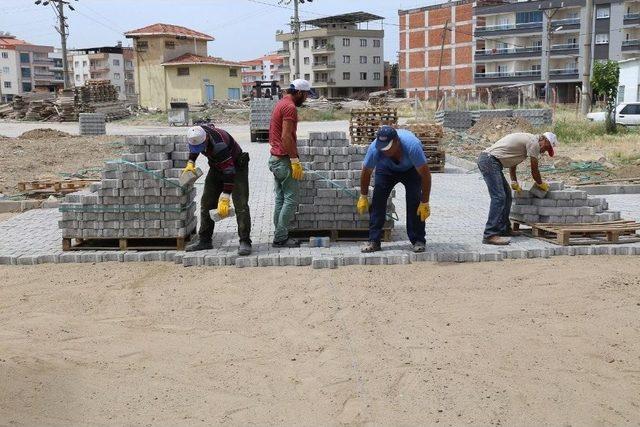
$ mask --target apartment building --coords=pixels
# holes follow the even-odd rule
[[[3,32],[0,36],[0,91],[3,101],[11,101],[14,96],[32,92],[52,92],[64,86],[62,75],[61,58],[57,58],[53,47],[34,45]]]
[[[452,91],[458,93],[469,93],[473,91],[473,0],[459,0],[446,3],[406,10],[399,10],[399,31],[400,39],[399,62],[399,86],[407,90],[408,96],[430,99],[435,97],[439,73],[441,91]]]
[[[300,77],[310,81],[322,97],[348,97],[359,92],[368,92],[380,90],[384,85],[384,51],[383,47],[384,29],[368,29],[373,21],[381,21],[383,17],[363,12],[356,12],[346,14],[304,21],[300,34],[299,54],[301,58],[296,58],[295,36],[292,32],[280,32],[276,34],[276,40],[283,43],[283,48],[277,52],[284,57],[281,81],[287,83],[295,78],[296,61],[300,61]]]
[[[133,58],[133,49],[123,47],[119,42],[117,46],[105,47],[96,47],[71,50],[68,55],[72,78],[72,82],[75,87],[84,86],[88,80],[109,80],[115,87],[119,95],[119,100],[126,100],[128,96],[135,95],[134,71]]]
[[[284,75],[282,74],[282,70],[284,62],[283,56],[276,54],[269,54],[256,59],[245,61],[241,61],[242,67],[241,71],[242,75],[242,90],[243,96],[249,96],[256,81],[271,81],[276,80],[282,85],[284,82]]]

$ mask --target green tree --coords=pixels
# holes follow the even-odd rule
[[[615,110],[617,97],[617,93],[619,81],[619,66],[616,61],[608,60],[606,61],[599,61],[594,64],[591,85],[595,94],[604,96],[606,104],[606,115],[605,124],[607,133],[616,133]]]

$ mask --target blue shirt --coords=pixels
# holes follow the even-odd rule
[[[373,169],[375,168],[387,170],[393,172],[405,172],[412,168],[418,168],[427,163],[427,160],[420,141],[413,133],[405,129],[398,129],[397,131],[401,146],[402,152],[402,157],[399,163],[386,156],[376,148],[374,140],[370,145],[363,163],[365,168]]]

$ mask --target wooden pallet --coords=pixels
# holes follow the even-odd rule
[[[62,195],[78,191],[100,180],[84,179],[56,180],[49,179],[47,180],[22,181],[17,184],[18,191],[25,193],[30,196],[43,197],[47,197],[50,195]]]
[[[173,250],[184,251],[186,242],[189,241],[190,237],[182,238],[114,238],[97,238],[81,239],[63,238],[62,243],[63,251],[95,250],[140,251],[167,250]]]
[[[330,241],[367,241],[369,237],[369,229],[342,229],[338,230],[332,229],[331,230],[325,229],[296,229],[289,232],[290,237],[299,239],[302,238],[307,239],[311,237],[330,237]],[[383,231],[383,235],[382,240],[386,242],[390,241],[392,229],[386,227]]]
[[[630,220],[622,220],[599,223],[567,224],[554,224],[538,223],[530,224],[519,221],[512,220],[514,230],[518,230],[522,224],[531,227],[531,235],[536,238],[563,246],[571,245],[611,244],[640,242],[640,237],[635,231],[640,230],[640,223]]]

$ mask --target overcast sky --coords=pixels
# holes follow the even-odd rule
[[[120,39],[126,45],[131,45],[131,41],[123,36],[124,32],[158,22],[182,25],[214,36],[216,40],[209,43],[209,54],[232,60],[252,59],[281,47],[275,40],[275,33],[277,29],[287,30],[293,6],[279,5],[277,0],[71,0],[77,11],[69,13],[70,36],[68,46],[72,48],[114,45]],[[301,20],[318,18],[323,16],[358,11],[370,12],[385,17],[385,60],[396,61],[398,45],[398,10],[423,6],[435,3],[439,0],[315,0],[300,6]],[[8,32],[31,43],[60,47],[60,38],[53,28],[56,18],[50,6],[35,5],[33,0],[0,0],[0,31]],[[379,23],[369,28],[380,28]]]

